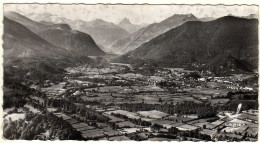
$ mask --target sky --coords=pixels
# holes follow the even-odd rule
[[[4,11],[14,11],[25,14],[32,13],[49,13],[68,18],[73,20],[80,19],[78,20],[90,21],[96,19],[100,19],[117,24],[124,18],[128,18],[132,23],[137,24],[149,24],[161,21],[175,14],[192,14],[199,18],[208,17],[220,17],[228,15],[243,16],[247,16],[251,14],[255,14],[258,15],[258,6],[254,6],[242,5],[243,6],[235,5],[230,6],[218,5],[101,5],[103,4],[95,5],[88,5],[80,4],[76,5],[62,4],[64,5],[58,4],[4,4]]]

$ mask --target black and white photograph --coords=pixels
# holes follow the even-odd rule
[[[57,141],[61,140],[80,141],[169,141],[216,142],[220,141],[237,142],[258,142],[258,76],[259,39],[258,34],[259,20],[259,9],[258,5],[160,4],[132,4],[36,3],[3,3],[3,27],[2,44],[3,58],[3,108],[1,129],[3,133],[2,140],[26,140]]]

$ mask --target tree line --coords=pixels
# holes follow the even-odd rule
[[[199,118],[207,118],[216,116],[217,112],[215,108],[210,105],[210,103],[196,103],[193,101],[186,101],[184,102],[175,104],[177,105],[171,104],[163,104],[165,105],[154,104],[136,103],[125,103],[120,105],[120,107],[122,110],[126,110],[132,112],[142,111],[157,110],[167,113],[172,115],[177,114],[181,116],[181,115],[192,114],[197,114]]]

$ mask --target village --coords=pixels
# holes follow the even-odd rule
[[[258,133],[258,105],[257,101],[258,97],[258,84],[248,85],[244,81],[257,75],[252,74],[244,75],[234,75],[226,77],[215,77],[195,71],[178,68],[165,68],[157,69],[154,74],[144,74],[136,72],[131,65],[118,63],[111,63],[105,67],[95,67],[83,66],[66,68],[67,73],[64,77],[62,82],[54,83],[48,80],[41,85],[31,84],[30,88],[39,94],[32,94],[27,100],[27,103],[17,111],[13,109],[6,109],[5,123],[18,121],[23,119],[29,113],[36,117],[43,112],[47,112],[53,116],[52,118],[58,118],[67,124],[71,134],[76,135],[78,140],[124,140],[175,141],[180,141],[184,140],[193,141],[257,141]],[[39,138],[50,139],[56,139],[58,133],[49,129],[45,129]],[[240,103],[243,107],[237,108]]]

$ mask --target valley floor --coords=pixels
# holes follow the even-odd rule
[[[13,101],[11,105],[6,105],[4,109],[4,137],[8,139],[20,139],[31,140],[35,139],[48,140],[54,140],[58,139],[63,140],[135,140],[139,141],[143,140],[156,141],[181,141],[185,140],[194,141],[257,141],[258,131],[258,85],[245,82],[249,79],[254,77],[254,74],[235,75],[223,77],[215,77],[206,74],[202,74],[197,71],[192,71],[179,68],[157,68],[153,74],[148,74],[135,71],[131,65],[118,63],[112,63],[103,67],[97,67],[83,66],[67,68],[67,73],[61,82],[57,83],[47,80],[40,85],[32,82],[28,85],[23,85],[28,88],[27,93],[19,96],[19,88],[9,87],[5,87],[4,92],[5,105],[12,99]],[[242,104],[242,108],[238,110],[238,104]],[[199,77],[193,75],[198,73],[202,76]]]

